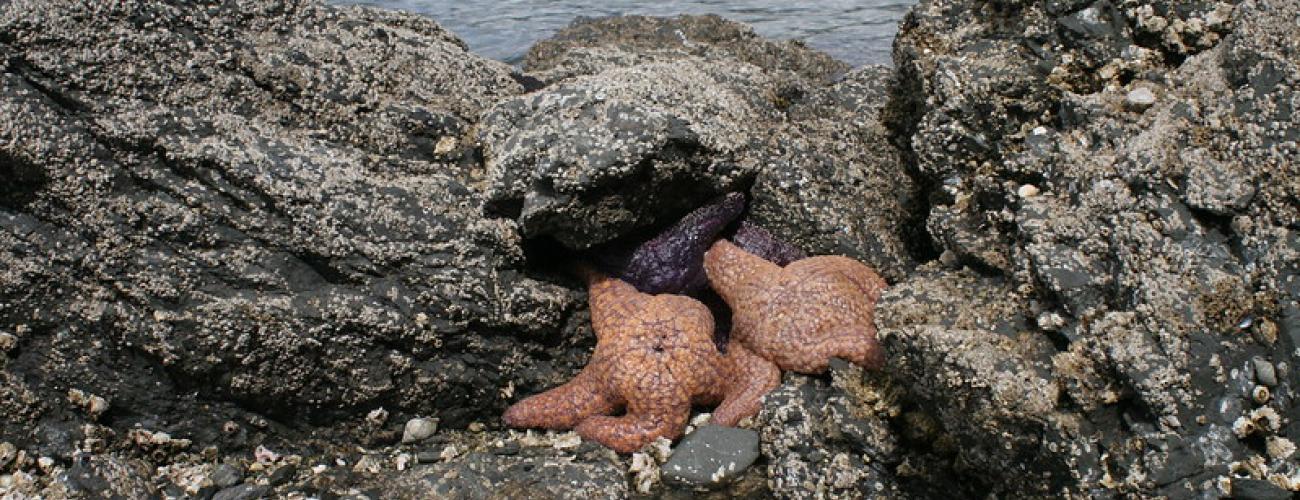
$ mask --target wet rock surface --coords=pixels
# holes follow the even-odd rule
[[[745,191],[750,203],[740,218],[795,246],[780,253],[847,254],[876,267],[892,284],[877,305],[877,328],[889,360],[878,374],[836,362],[825,376],[788,375],[746,427],[759,431],[757,462],[713,495],[769,494],[785,498],[1052,496],[1285,497],[1300,489],[1297,350],[1300,346],[1300,129],[1293,124],[1300,74],[1296,2],[1034,1],[925,0],[912,9],[895,46],[895,68],[850,68],[794,43],[762,40],[744,26],[714,17],[584,19],[533,49],[522,74],[474,55],[434,21],[375,9],[268,0],[223,4],[14,1],[0,5],[0,217],[0,492],[21,497],[325,497],[329,496],[490,498],[533,494],[581,498],[678,495],[665,486],[669,456],[652,448],[624,457],[567,433],[517,433],[499,428],[504,406],[567,380],[586,360],[593,340],[580,286],[559,269],[578,252],[651,235],[721,193]],[[421,439],[404,439],[406,423],[417,416],[439,424]]]
[[[701,427],[686,435],[674,449],[668,461],[663,464],[661,471],[665,483],[688,488],[717,489],[736,479],[759,457],[759,438],[756,432],[749,429],[726,427],[709,424]]]

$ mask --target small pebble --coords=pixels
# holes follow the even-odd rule
[[[1147,109],[1155,103],[1156,97],[1150,89],[1144,87],[1139,87],[1127,93],[1125,100],[1127,105],[1131,108],[1139,111]]]
[[[445,154],[454,150],[457,144],[457,139],[453,136],[443,136],[436,142],[434,149],[435,154]]]
[[[17,447],[11,443],[6,441],[7,442],[0,442],[0,470],[2,470],[10,464],[17,456]]]
[[[438,461],[440,456],[440,452],[434,451],[420,451],[415,454],[416,461],[419,463],[434,463]]]
[[[264,497],[270,488],[263,485],[242,484],[218,491],[212,498],[212,500],[252,500]]]
[[[1266,441],[1266,451],[1270,458],[1277,460],[1284,460],[1290,458],[1295,452],[1297,448],[1293,442],[1286,438],[1271,436]]]
[[[6,352],[12,350],[17,346],[18,340],[16,336],[7,332],[0,332],[0,352]]]
[[[1032,184],[1024,184],[1019,187],[1017,191],[1018,196],[1022,198],[1029,198],[1037,196],[1040,192],[1039,188]]]
[[[243,472],[238,468],[229,464],[222,463],[216,466],[210,476],[210,478],[217,487],[223,489],[231,487],[241,483],[244,478]]]
[[[386,421],[390,413],[385,409],[381,407],[371,411],[367,415],[367,421],[376,426],[382,426]]]
[[[1256,378],[1261,384],[1270,387],[1276,386],[1278,382],[1276,376],[1275,368],[1273,364],[1262,358],[1257,357],[1252,359],[1255,370]]]
[[[273,487],[279,486],[288,482],[297,474],[297,465],[289,464],[276,469],[269,475],[268,484]]]
[[[438,420],[429,418],[413,418],[406,423],[401,441],[404,444],[419,442],[427,438],[435,433],[437,429]]]
[[[520,446],[516,443],[510,442],[509,443],[505,443],[492,451],[494,455],[509,456],[518,454],[520,450]]]

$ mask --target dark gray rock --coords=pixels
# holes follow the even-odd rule
[[[495,416],[507,403],[498,387],[539,384],[557,365],[535,370],[526,353],[548,349],[522,338],[557,333],[578,297],[568,289],[537,280],[523,269],[524,258],[515,224],[482,216],[483,197],[472,186],[469,130],[483,109],[499,98],[521,92],[505,65],[468,54],[461,42],[430,20],[398,12],[269,1],[215,6],[122,1],[106,8],[95,2],[9,2],[0,7],[5,72],[0,79],[0,178],[18,178],[0,196],[0,328],[21,333],[25,348],[5,367],[26,381],[3,388],[1,405],[28,407],[25,423],[4,426],[0,436],[19,436],[33,424],[32,411],[61,411],[67,386],[112,396],[114,412],[130,415],[169,413],[195,433],[220,428],[222,421],[175,403],[195,391],[279,416],[362,412],[379,405],[439,416],[448,427]],[[26,390],[55,407],[16,403]],[[563,347],[549,350],[560,367],[573,362]]]
[[[708,59],[735,59],[760,67],[788,85],[801,87],[804,81],[819,83],[828,81],[849,69],[847,65],[823,53],[809,49],[797,41],[772,41],[758,36],[751,27],[713,15],[685,16],[673,17],[622,16],[603,18],[580,18],[548,39],[539,42],[530,49],[523,62],[524,70],[548,83],[584,75],[593,75],[612,68],[693,57]]]
[[[1258,456],[1249,443],[1278,431],[1260,417],[1288,410],[1297,386],[1280,378],[1265,398],[1255,388],[1253,358],[1277,360],[1291,355],[1277,320],[1284,316],[1295,253],[1288,246],[1300,209],[1280,200],[1293,193],[1296,174],[1294,128],[1276,113],[1290,110],[1294,92],[1278,82],[1296,81],[1300,34],[1282,27],[1298,12],[1289,2],[1027,2],[935,0],[920,3],[907,18],[894,49],[899,81],[885,120],[903,141],[928,200],[926,227],[943,262],[903,279],[881,299],[878,321],[892,369],[919,410],[906,418],[935,424],[928,436],[956,445],[919,453],[915,462],[980,472],[966,476],[977,494],[1047,492],[1060,488],[1096,493],[1115,488],[1177,496],[1224,488],[1232,469]],[[986,274],[980,294],[938,284],[970,282],[969,272]],[[1256,474],[1290,474],[1296,465],[1289,459],[1269,462]],[[1139,90],[1155,97],[1135,107],[1129,97]],[[1019,393],[1035,387],[1055,387],[1051,393]],[[990,316],[1008,320],[996,329]]]
[[[747,429],[709,425],[705,425],[688,434],[674,448],[669,460],[661,466],[662,478],[666,483],[689,488],[716,489],[723,486],[741,475],[759,456],[759,437],[757,432]]]
[[[570,248],[589,248],[646,227],[663,226],[722,192],[750,188],[750,219],[805,252],[850,255],[878,268],[889,278],[899,278],[912,264],[911,251],[904,242],[917,193],[880,117],[888,97],[890,71],[881,67],[862,68],[843,75],[832,85],[816,86],[826,72],[792,71],[787,63],[749,64],[744,51],[703,50],[681,53],[669,45],[664,55],[594,66],[585,77],[565,79],[540,91],[501,102],[486,115],[481,132],[493,208],[499,213],[517,219],[526,237],[551,236]],[[639,23],[615,19],[577,23],[573,36],[543,50],[548,65],[564,54],[642,44],[671,32],[658,21]],[[684,17],[665,22],[689,31],[717,19]]]
[[[757,146],[759,127],[776,119],[776,106],[754,90],[770,88],[769,78],[757,68],[731,60],[684,59],[614,69],[502,102],[485,115],[480,138],[483,143],[491,200],[505,211],[516,212],[525,237],[551,236],[573,249],[603,243],[639,227],[668,224],[721,193],[736,190],[753,175],[756,165],[739,161],[747,151]]]
[[[53,486],[55,490],[74,498],[80,497],[91,498],[153,498],[157,493],[156,489],[150,484],[149,477],[150,470],[141,463],[110,454],[96,455],[79,455],[73,459],[72,466],[55,480]],[[46,491],[52,495],[55,491]]]
[[[214,485],[221,489],[229,488],[238,484],[244,480],[244,473],[240,468],[232,465],[223,463],[216,466],[210,475],[210,478]]]
[[[276,468],[268,477],[268,485],[274,488],[290,481],[298,474],[298,467],[292,464],[287,464]]]
[[[573,456],[550,450],[540,450],[536,456],[501,456],[488,453],[473,452],[448,462],[427,466],[418,466],[406,472],[386,474],[373,482],[391,495],[401,496],[475,499],[527,497],[532,498],[622,498],[628,495],[625,466],[612,451],[604,450],[577,460]]]
[[[1293,493],[1286,490],[1270,482],[1265,480],[1245,478],[1237,478],[1232,480],[1232,498],[1243,500],[1280,500],[1293,498]]]
[[[265,497],[270,491],[270,487],[265,485],[243,484],[219,490],[212,498],[212,500],[253,500]]]
[[[833,85],[816,89],[788,110],[789,120],[752,153],[761,167],[754,182],[749,219],[781,239],[813,255],[833,254],[850,256],[876,268],[886,279],[897,280],[915,265],[910,248],[904,240],[915,228],[909,223],[916,202],[916,188],[905,171],[900,152],[891,143],[880,116],[887,100],[891,74],[883,67],[863,67],[850,72]]]
[[[835,497],[896,497],[902,495],[898,477],[892,472],[900,460],[898,439],[886,418],[898,410],[888,394],[893,390],[879,380],[863,381],[861,370],[836,360],[832,365],[832,383],[798,374],[787,374],[782,385],[766,396],[763,408],[755,419],[761,438],[759,447],[767,465],[768,486],[773,495],[783,498],[805,499]]]

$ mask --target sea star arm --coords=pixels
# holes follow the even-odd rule
[[[777,238],[764,228],[743,219],[738,228],[731,239],[734,244],[744,250],[780,266],[784,266],[807,257],[807,254],[800,249],[789,243]]]
[[[597,377],[585,368],[580,374],[567,383],[548,391],[524,399],[508,408],[503,417],[504,423],[510,427],[523,428],[568,429],[592,415],[609,413],[616,409],[621,402],[615,397],[608,396]]]
[[[605,275],[585,265],[579,265],[577,271],[588,285],[589,307],[592,318],[592,326],[598,341],[608,332],[615,331],[629,318],[633,316],[637,302],[647,297],[631,285],[622,280]]]
[[[823,339],[806,347],[803,351],[803,360],[788,368],[801,373],[821,373],[828,367],[830,358],[837,357],[869,369],[880,369],[884,364],[884,354],[876,339],[874,328],[860,329],[845,328],[835,332]]]
[[[738,342],[733,342],[728,346],[727,361],[733,369],[733,376],[725,398],[712,414],[712,422],[719,425],[734,426],[742,419],[757,414],[761,408],[762,397],[780,385],[780,371],[777,365],[753,353]]]
[[[641,291],[652,294],[667,293],[689,293],[703,288],[707,281],[701,266],[703,255],[722,230],[744,210],[745,198],[742,193],[728,193],[691,212],[654,238],[637,247],[620,277],[633,284]]]
[[[781,268],[775,264],[750,253],[725,240],[719,240],[705,253],[704,266],[710,283],[729,305],[735,306],[757,296],[766,288],[768,279],[776,274]]]
[[[578,425],[576,430],[583,438],[596,441],[620,453],[634,452],[659,436],[674,439],[681,435],[689,418],[690,404],[686,398],[669,405],[629,405],[628,413],[618,417],[612,417],[601,415],[589,417]]]

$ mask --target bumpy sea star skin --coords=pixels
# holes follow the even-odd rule
[[[796,261],[783,268],[748,252],[725,240],[719,240],[705,255],[704,266],[712,286],[732,308],[733,318],[730,349],[738,343],[782,369],[808,373],[821,373],[827,368],[830,358],[837,357],[868,368],[878,368],[884,364],[883,352],[877,341],[873,319],[875,304],[887,283],[868,267],[854,260],[839,256],[817,256]]]
[[[596,349],[586,367],[574,379],[559,387],[525,399],[509,408],[502,418],[508,426],[554,429],[575,428],[580,435],[623,453],[634,451],[661,435],[674,440],[683,433],[692,405],[720,403],[714,416],[715,422],[730,425],[757,410],[756,400],[779,381],[779,372],[752,361],[758,357],[744,349],[733,349],[724,357],[713,344],[713,318],[706,307],[695,299],[678,295],[651,295],[640,292],[626,282],[584,269],[580,272],[588,284],[592,322],[597,338]],[[625,407],[626,413],[615,418],[607,415]]]
[[[745,209],[745,198],[743,194],[734,192],[726,194],[691,212],[655,237],[636,247],[629,256],[619,259],[605,259],[614,274],[643,292],[652,294],[661,293],[685,294],[701,290],[708,282],[702,267],[703,255],[724,229]]]
[[[731,239],[736,246],[750,253],[781,266],[807,257],[806,253],[800,249],[784,241],[777,238],[764,228],[743,219]]]

